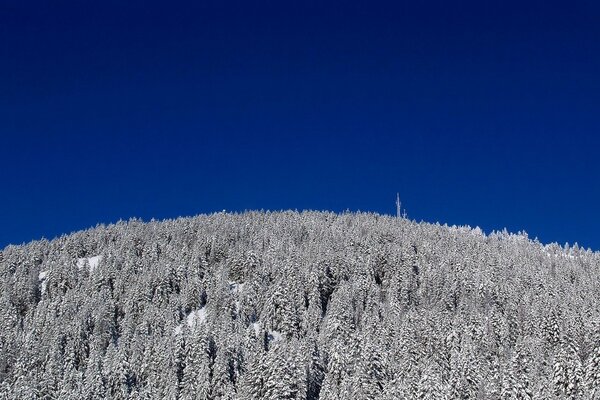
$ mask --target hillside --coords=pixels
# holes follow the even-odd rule
[[[240,214],[217,214],[157,222],[130,221],[95,228],[52,240],[5,248],[0,255],[0,399],[483,399],[600,399],[600,253],[533,242],[524,234],[515,235],[504,232],[486,235],[477,229],[450,227],[364,213],[280,212],[251,212]]]

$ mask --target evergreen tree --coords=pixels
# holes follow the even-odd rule
[[[600,354],[594,321],[600,320],[600,253],[539,243],[520,233],[497,232],[487,235],[476,229],[429,224],[366,213],[250,212],[238,214],[221,213],[159,222],[123,221],[47,241],[7,247],[0,252],[0,399],[242,399],[472,399],[594,399],[600,397]]]

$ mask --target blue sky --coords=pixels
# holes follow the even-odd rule
[[[150,2],[6,1],[0,2],[0,247],[134,217],[159,219],[225,210],[268,209],[356,210],[395,213],[395,193],[399,192],[409,216],[417,220],[478,226],[487,231],[496,229],[523,230],[545,242],[574,243],[600,250],[600,168],[598,160],[600,117],[600,7],[596,1],[550,2],[428,1],[424,2],[230,1]]]

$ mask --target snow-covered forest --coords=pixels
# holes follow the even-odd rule
[[[487,236],[478,229],[444,226],[367,213],[279,212],[249,212],[240,214],[223,213],[158,222],[132,220],[21,246],[9,246],[0,252],[0,399],[379,399],[600,399],[600,254],[574,246],[543,245],[524,234],[494,233]]]

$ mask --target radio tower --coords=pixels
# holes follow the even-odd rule
[[[399,193],[397,193],[396,204],[397,214],[397,218],[400,219],[401,217],[401,202],[399,197]]]

